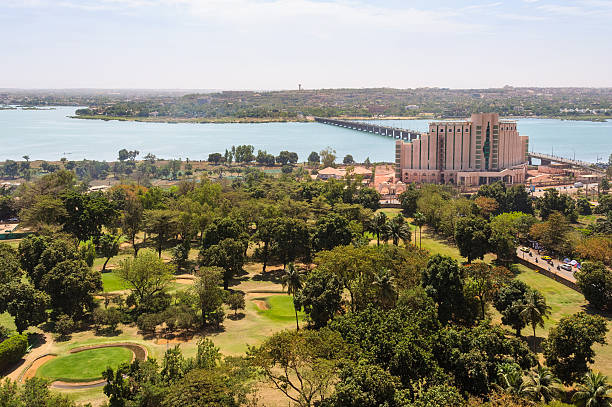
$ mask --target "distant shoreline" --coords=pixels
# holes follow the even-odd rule
[[[76,119],[92,120],[115,121],[126,121],[152,123],[161,123],[174,124],[183,123],[206,124],[275,123],[315,122],[312,117],[294,118],[234,118],[230,117],[218,118],[179,118],[160,116],[162,117],[130,117],[114,116],[92,115],[70,115],[69,118]],[[334,116],[333,118],[348,120],[423,120],[459,120],[465,118],[443,118],[432,116],[383,116],[379,117],[357,116]],[[511,120],[522,119],[549,119],[569,121],[605,122],[612,119],[607,117],[589,116],[508,116],[502,118]]]

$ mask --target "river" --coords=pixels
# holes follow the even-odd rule
[[[210,152],[222,152],[233,145],[252,144],[256,151],[260,149],[276,155],[281,150],[297,151],[301,161],[306,159],[310,151],[320,151],[328,146],[336,150],[340,159],[350,153],[359,162],[369,157],[371,161],[394,161],[394,139],[316,123],[196,124],[187,123],[173,124],[72,119],[67,116],[74,114],[75,107],[59,107],[52,110],[0,110],[0,160],[19,160],[26,154],[32,159],[55,160],[65,157],[70,160],[90,159],[111,161],[116,159],[118,150],[123,148],[140,151],[140,158],[150,152],[161,158],[178,158],[196,160],[205,160]],[[530,150],[589,161],[606,160],[612,151],[612,122],[565,121],[552,119],[518,119],[518,132],[530,136]],[[384,120],[377,123],[421,131],[427,131],[428,120]]]

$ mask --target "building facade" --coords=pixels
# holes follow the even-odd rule
[[[432,183],[451,184],[471,186],[487,184],[497,181],[502,181],[509,184],[525,182],[528,157],[528,137],[519,135],[515,121],[500,121],[497,113],[481,113],[472,115],[470,120],[433,122],[429,124],[429,132],[421,134],[417,139],[408,142],[396,140],[396,178],[405,183]]]

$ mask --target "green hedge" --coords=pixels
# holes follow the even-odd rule
[[[20,335],[14,335],[0,343],[0,372],[11,366],[21,359],[25,355],[28,345],[28,340],[27,335],[24,334]]]

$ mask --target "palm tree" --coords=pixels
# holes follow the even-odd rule
[[[515,396],[522,397],[527,394],[527,387],[523,379],[523,372],[518,366],[514,366],[510,364],[506,364],[501,366],[499,371],[500,381],[500,385],[505,393]]]
[[[393,307],[397,299],[397,295],[394,278],[393,278],[386,269],[375,276],[374,284],[378,289],[378,293],[381,304],[383,308],[387,309]]]
[[[544,318],[548,318],[551,313],[551,307],[547,305],[544,297],[538,290],[529,290],[526,294],[520,315],[526,322],[526,323],[531,325],[533,329],[533,343],[534,351],[535,353],[536,339],[536,326],[544,327]]]
[[[399,240],[405,241],[410,241],[411,237],[411,233],[410,228],[407,224],[403,215],[399,214],[389,222],[388,229],[388,236],[393,242],[393,244],[397,246],[399,244]]]
[[[417,211],[414,215],[413,221],[414,225],[419,227],[419,247],[422,248],[422,226],[424,226],[426,222],[426,220],[425,215],[420,212]]]
[[[589,371],[584,377],[582,382],[578,387],[578,391],[572,396],[572,402],[579,407],[608,407],[612,405],[612,386],[608,382],[608,378],[600,373],[596,373]]]
[[[301,290],[302,286],[302,276],[293,263],[289,263],[282,278],[282,283],[283,289],[287,286],[287,293],[293,296],[295,301],[295,295]],[[296,327],[299,331],[299,323],[298,318],[297,309],[294,301],[294,308],[296,320]]]
[[[385,235],[388,229],[388,221],[387,217],[384,212],[380,212],[375,214],[368,226],[369,231],[376,235],[377,239],[377,245],[380,245],[380,237]]]
[[[560,385],[560,380],[556,378],[549,368],[541,366],[538,366],[537,370],[529,374],[530,382],[527,386],[526,391],[536,402],[544,401],[546,404],[559,396],[559,388],[555,386]]]

